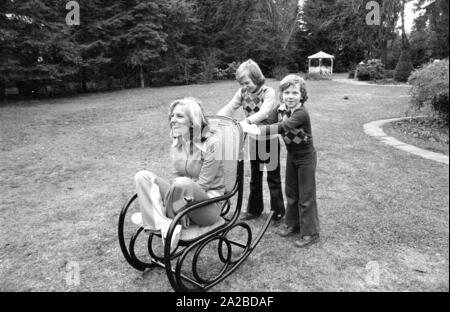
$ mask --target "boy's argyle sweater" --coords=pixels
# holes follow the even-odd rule
[[[264,96],[268,89],[268,87],[264,86],[263,86],[254,94],[253,94],[249,92],[243,92],[241,89],[241,98],[242,104],[244,111],[246,117],[248,117],[258,112],[259,112],[260,109],[264,101]]]
[[[314,151],[313,139],[310,120],[310,117],[306,109],[302,106],[293,109],[292,111],[286,108],[284,104],[277,106],[272,112],[267,120],[267,123],[273,123],[266,126],[260,126],[262,136],[277,133],[281,134],[285,143],[288,152],[305,153]]]

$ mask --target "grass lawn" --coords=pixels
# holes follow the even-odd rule
[[[137,89],[51,100],[17,102],[0,106],[0,291],[172,291],[163,270],[157,269],[142,273],[129,266],[121,254],[117,238],[117,220],[122,205],[134,190],[133,176],[138,170],[146,168],[168,178],[171,172],[168,150],[170,143],[167,120],[167,105],[172,99],[194,95],[202,100],[208,114],[213,114],[232,97],[238,86],[235,82],[227,81],[212,84],[174,87]],[[218,291],[449,291],[449,183],[448,166],[412,155],[386,145],[363,133],[363,125],[370,121],[404,116],[409,100],[407,88],[346,84],[333,81],[307,81],[310,100],[306,103],[311,115],[316,148],[318,152],[317,191],[322,241],[308,249],[293,248],[294,238],[283,239],[276,235],[277,227],[271,226],[253,253],[235,273],[212,289]],[[80,271],[80,285],[67,283],[67,265],[72,261],[78,263]],[[282,147],[282,174],[284,179],[286,150]],[[250,167],[246,164],[246,181],[248,186]],[[373,266],[379,271],[379,279],[373,277]],[[266,184],[265,210],[269,209]],[[278,81],[271,80],[267,83],[275,88]],[[244,197],[244,209],[248,192],[247,186]]]

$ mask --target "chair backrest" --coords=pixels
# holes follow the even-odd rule
[[[238,161],[243,160],[244,134],[239,124],[232,118],[220,116],[208,116],[210,128],[218,137],[221,143],[221,149],[220,154],[222,157],[224,168],[224,174],[226,193],[228,193],[232,191],[236,183],[238,175]]]

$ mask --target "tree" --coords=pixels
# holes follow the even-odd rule
[[[405,27],[405,22],[404,15],[406,0],[402,0],[401,3],[402,3],[401,18],[402,22],[401,26],[402,44],[402,51],[397,65],[395,69],[394,80],[401,82],[406,82],[414,68],[411,60],[410,51],[410,45],[406,34]]]
[[[3,9],[4,14],[0,14],[0,40],[1,44],[0,63],[0,74],[1,80],[11,83],[16,83],[21,94],[35,94],[45,90],[41,89],[51,83],[58,83],[67,77],[73,75],[76,71],[77,50],[74,43],[69,37],[69,30],[62,17],[63,8],[60,1],[54,0],[28,0],[26,1],[5,1]]]
[[[385,63],[387,58],[389,47],[389,43],[396,37],[395,28],[398,17],[399,5],[397,1],[383,0],[380,6],[380,13],[381,25],[367,25],[365,18],[369,12],[366,8],[367,0],[354,0],[350,1],[346,0],[308,0],[304,3],[301,17],[307,38],[308,46],[311,47],[307,54],[312,54],[321,50],[334,54],[336,57],[336,67],[337,71],[355,67],[356,63],[364,59],[381,58]]]
[[[411,34],[411,45],[414,62],[419,65],[431,59],[440,59],[448,57],[449,53],[449,3],[445,0],[436,0],[432,1],[418,0],[415,5],[416,10],[421,14],[414,20],[413,30]]]
[[[141,87],[145,87],[145,81],[144,77],[146,69],[151,68],[152,62],[159,58],[163,52],[167,51],[167,46],[166,41],[167,35],[162,26],[166,17],[164,13],[167,9],[167,1],[161,0],[123,0],[114,3],[111,8],[118,13],[107,20],[102,24],[110,38],[110,56],[114,62],[127,72],[131,70],[137,77]]]
[[[107,76],[111,76],[111,57],[106,57],[110,48],[110,37],[107,33],[104,26],[104,21],[109,18],[115,15],[115,11],[111,9],[109,0],[79,0],[80,8],[80,25],[70,27],[72,41],[76,42],[76,47],[79,56],[76,63],[78,71],[77,74],[77,79],[81,84],[82,90],[87,91],[87,81],[94,81],[99,82],[107,79]]]
[[[200,32],[199,19],[194,16],[194,8],[192,2],[184,0],[173,0],[168,3],[166,15],[164,22],[163,27],[168,36],[166,40],[167,44],[167,51],[163,53],[159,68],[155,71],[156,75],[153,79],[157,83],[183,83],[188,84],[195,79],[196,64],[198,66],[198,61],[194,52],[196,41],[196,34]]]
[[[299,17],[299,5],[297,0],[280,0],[276,1],[268,0],[258,1],[258,5],[255,8],[252,36],[253,41],[259,46],[259,54],[258,58],[262,61],[262,65],[268,67],[273,66],[274,69],[279,70],[285,68],[290,61],[292,49],[294,47],[292,39],[298,29]]]
[[[237,60],[241,61],[253,55],[255,50],[259,50],[260,43],[255,44],[255,35],[261,42],[260,32],[256,32],[253,26],[253,20],[258,0],[194,0],[194,14],[198,21],[199,31],[196,37],[195,47],[195,53],[199,56],[205,80],[211,81],[214,68],[224,63],[231,62]]]

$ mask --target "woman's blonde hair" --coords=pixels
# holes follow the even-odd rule
[[[251,59],[249,59],[241,64],[238,68],[236,72],[236,79],[239,83],[243,79],[245,75],[248,75],[249,77],[255,85],[260,86],[264,85],[265,81],[265,78],[258,64]]]
[[[299,85],[300,93],[301,93],[301,97],[300,101],[302,105],[307,101],[308,97],[305,82],[303,78],[295,74],[289,74],[280,81],[279,89],[279,93],[280,101],[283,102],[282,95],[283,95],[283,91],[287,89],[291,86]]]
[[[206,136],[209,132],[209,124],[207,119],[202,108],[201,103],[197,98],[187,97],[182,99],[178,99],[172,102],[169,107],[169,123],[172,116],[174,108],[179,105],[185,107],[185,112],[186,116],[190,119],[191,123],[190,127],[190,131],[191,153],[192,153],[193,144],[197,144],[202,142],[206,140]],[[173,137],[172,130],[170,135]]]

